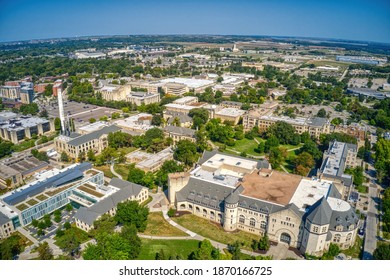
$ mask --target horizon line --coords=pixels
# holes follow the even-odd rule
[[[246,36],[251,37],[276,38],[295,39],[307,39],[328,40],[332,40],[336,42],[350,42],[369,43],[373,43],[390,45],[390,42],[384,42],[367,40],[349,39],[336,38],[324,37],[300,36],[288,35],[277,35],[243,34],[217,34],[195,33],[186,33],[188,34],[180,33],[149,33],[151,34],[143,33],[138,34],[112,34],[108,35],[104,34],[96,35],[78,35],[61,37],[39,38],[26,39],[5,41],[0,41],[0,44],[15,43],[34,41],[45,40],[71,39],[83,38],[98,37],[120,37],[143,36],[222,36],[220,37],[229,36],[244,37]]]

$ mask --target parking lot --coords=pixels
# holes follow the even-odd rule
[[[65,115],[69,115],[69,118],[73,118],[76,123],[89,123],[89,119],[94,118],[97,120],[101,117],[105,115],[109,117],[114,112],[120,112],[120,110],[113,109],[105,107],[101,107],[94,105],[72,101],[64,101],[64,109]],[[46,109],[50,117],[59,117],[58,103],[55,101],[48,104],[41,106]]]

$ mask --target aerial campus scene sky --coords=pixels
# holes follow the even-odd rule
[[[16,0],[0,0],[0,42],[35,39],[97,35],[163,34],[210,34],[233,35],[265,35],[314,37],[359,40],[390,43],[390,1],[386,0],[333,0],[325,1],[303,0],[206,0],[187,1],[181,0],[144,0],[140,1],[124,0]]]

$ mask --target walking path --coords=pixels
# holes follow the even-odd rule
[[[110,167],[110,171],[116,176],[120,179],[122,179],[122,176],[115,171],[114,168],[114,163],[111,163]]]
[[[33,242],[33,245],[26,247],[24,252],[23,252],[19,255],[19,259],[24,260],[33,259],[38,257],[38,253],[34,252],[33,254],[32,249],[40,245],[39,244],[39,243],[28,231],[21,227],[18,227],[17,230],[18,231],[23,235]],[[63,252],[55,243],[54,245],[54,240],[50,238],[45,239],[51,249],[54,256],[57,256],[63,254]]]

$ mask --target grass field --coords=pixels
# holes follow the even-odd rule
[[[222,243],[227,244],[231,244],[237,241],[243,243],[243,248],[251,250],[250,246],[253,239],[259,239],[259,236],[241,231],[231,233],[224,231],[222,227],[205,219],[198,217],[194,215],[185,215],[176,218],[172,218],[173,220],[184,227],[209,239]]]
[[[122,152],[125,152],[123,153],[127,154],[137,149],[138,148],[132,147],[121,147],[123,148],[119,148],[116,150],[118,154]]]
[[[149,213],[148,219],[148,223],[146,229],[142,234],[148,235],[165,236],[187,236],[187,234],[169,224],[163,217],[162,213],[160,212],[152,212],[154,213]]]
[[[128,165],[124,164],[115,164],[114,166],[114,170],[119,174],[120,174],[125,181],[128,176],[129,170],[129,169]]]
[[[154,239],[152,240],[146,239],[142,239],[141,251],[138,257],[139,260],[154,260],[157,252],[160,252],[162,249],[168,259],[170,255],[175,258],[178,255],[182,259],[187,259],[190,254],[198,248],[199,241],[195,240],[158,240]]]
[[[99,170],[104,172],[104,176],[108,177],[109,178],[113,178],[114,176],[110,170],[110,166],[106,165],[101,165],[103,166],[94,166],[95,169]]]

